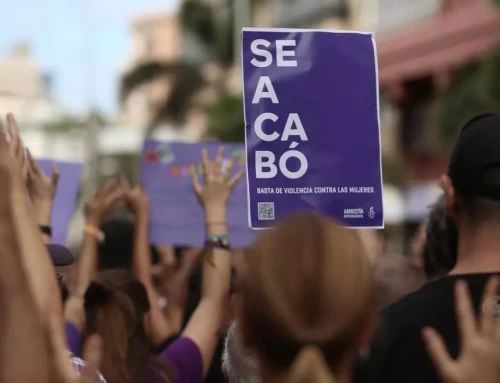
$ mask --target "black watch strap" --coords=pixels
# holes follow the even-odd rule
[[[50,237],[52,237],[52,230],[51,226],[45,225],[40,225],[40,231],[44,234]]]

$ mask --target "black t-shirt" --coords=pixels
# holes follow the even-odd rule
[[[495,274],[470,274],[449,276],[430,283],[387,308],[382,312],[381,325],[374,339],[368,359],[360,363],[355,372],[354,383],[441,383],[426,351],[421,334],[422,328],[429,326],[434,327],[442,336],[452,357],[456,358],[459,353],[459,341],[454,304],[454,285],[456,281],[461,279],[467,281],[476,312],[480,305],[484,287],[489,277]]]

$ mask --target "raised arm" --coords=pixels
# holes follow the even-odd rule
[[[34,211],[26,192],[26,186],[23,185],[23,193],[16,193],[11,196],[12,212],[12,223],[16,238],[19,244],[19,254],[27,277],[28,283],[43,321],[45,328],[52,326],[56,327],[61,336],[60,341],[64,342],[62,307],[60,296],[60,292],[52,262],[43,241]],[[13,115],[9,114],[7,118],[10,136],[9,149],[10,154],[17,163],[19,168],[26,169],[26,161],[24,148],[18,133],[16,124]]]
[[[204,376],[207,373],[219,338],[219,332],[222,326],[229,300],[231,272],[231,258],[227,239],[226,206],[232,190],[243,174],[242,170],[231,178],[235,160],[233,156],[225,172],[222,172],[223,148],[219,148],[214,161],[210,161],[206,151],[202,151],[202,159],[204,184],[200,184],[196,171],[193,166],[191,170],[194,191],[204,209],[207,240],[206,245],[207,255],[203,262],[202,296],[199,304],[185,328],[183,335],[193,340],[197,345],[202,355]]]
[[[146,317],[146,325],[151,342],[156,345],[160,344],[180,330],[181,324],[181,320],[173,321],[164,314],[160,306],[159,297],[153,282],[148,228],[150,207],[147,195],[141,187],[137,187],[129,191],[127,198],[128,206],[135,218],[134,246],[132,267],[134,274],[141,282],[145,287],[150,305],[150,310]]]
[[[0,381],[25,383],[32,382],[49,382],[48,358],[46,352],[45,330],[43,326],[21,262],[20,250],[18,237],[13,220],[14,201],[25,196],[24,182],[21,176],[21,169],[9,154],[9,147],[5,134],[0,131],[0,257],[1,261],[0,274],[0,342]]]
[[[87,203],[85,209],[86,224],[84,230],[84,236],[75,274],[75,283],[71,294],[66,303],[65,310],[65,319],[71,322],[77,327],[81,333],[84,329],[84,324],[85,316],[83,303],[83,299],[89,285],[98,268],[98,248],[99,240],[101,240],[99,228],[104,220],[119,209],[124,206],[126,194],[126,190],[119,180],[115,178],[109,181],[103,186],[97,190],[93,196]]]

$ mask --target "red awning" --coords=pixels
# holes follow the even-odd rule
[[[453,10],[448,13],[440,13],[410,28],[381,37],[377,42],[379,73],[379,80],[381,85],[386,85],[405,80],[417,78],[439,71],[455,67],[479,58],[496,45],[500,45],[500,13],[488,4],[481,1],[476,1],[467,5]]]

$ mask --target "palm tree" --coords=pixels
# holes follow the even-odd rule
[[[214,62],[219,69],[215,79],[210,80],[205,77],[196,65],[188,62],[172,63],[151,62],[140,65],[122,79],[121,94],[122,101],[126,99],[132,90],[161,76],[171,76],[174,82],[172,90],[163,103],[156,111],[151,121],[147,134],[151,133],[160,122],[171,122],[181,125],[197,94],[208,85],[212,86],[216,93],[216,100],[207,107],[208,117],[208,135],[223,141],[244,141],[244,135],[243,100],[241,95],[231,94],[227,87],[228,73],[233,66],[235,57],[234,30],[235,25],[234,14],[235,3],[244,0],[218,0],[218,6],[209,5],[207,0],[184,0],[180,10],[180,21],[186,35],[193,38],[203,46],[208,53],[210,61]],[[257,7],[267,0],[249,0],[251,20]],[[348,11],[347,1],[343,10],[345,17]]]
[[[121,102],[125,101],[132,91],[136,88],[163,76],[172,77],[173,83],[171,90],[161,106],[155,111],[146,134],[149,135],[160,122],[171,122],[177,125],[182,124],[197,94],[208,85],[213,85],[217,94],[216,101],[208,108],[208,112],[214,116],[218,123],[216,132],[211,132],[221,140],[243,140],[243,129],[242,98],[231,94],[227,89],[227,73],[234,64],[234,37],[233,0],[222,0],[220,5],[216,7],[212,6],[201,0],[184,0],[180,10],[180,20],[185,33],[203,46],[208,53],[210,61],[214,62],[219,69],[217,77],[211,84],[196,64],[186,61],[169,63],[161,62],[150,62],[140,65],[124,76],[121,82]],[[228,111],[231,119],[220,118],[222,112],[227,116]],[[254,6],[261,0],[251,0]],[[234,130],[242,132],[239,136],[234,134]],[[235,125],[240,125],[240,129],[234,129]],[[210,124],[209,131],[214,126]]]

